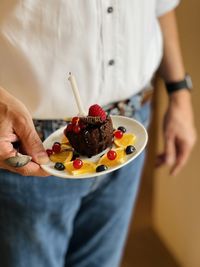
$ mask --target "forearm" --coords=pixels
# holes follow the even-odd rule
[[[179,40],[178,31],[177,27],[175,11],[174,10],[160,17],[159,20],[163,36],[164,44],[164,52],[162,61],[159,70],[159,72],[161,76],[165,81],[169,82],[173,82],[183,80],[184,76],[185,76],[185,72],[181,51]]]
[[[196,135],[194,124],[192,106],[191,99],[191,95],[186,87],[169,94],[169,102],[167,110],[164,117],[163,126],[164,146],[163,153],[160,154],[158,158],[158,165],[167,164],[170,166],[170,174],[176,175],[186,163],[191,152],[191,150],[195,143]],[[159,18],[164,40],[164,52],[162,61],[159,70],[161,76],[165,82],[178,82],[184,79],[185,75],[185,70],[181,53],[175,13],[173,10]]]

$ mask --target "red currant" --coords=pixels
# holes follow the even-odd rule
[[[78,123],[79,119],[79,117],[73,117],[71,122],[73,123],[71,124],[75,124],[74,125]]]
[[[52,151],[55,153],[59,153],[61,150],[61,144],[57,142],[55,142],[52,147]]]
[[[66,132],[68,132],[73,131],[73,127],[72,123],[70,123],[67,125]]]
[[[81,159],[75,159],[73,162],[73,167],[76,169],[80,169],[83,165],[83,163]]]
[[[53,150],[51,149],[47,149],[46,152],[48,156],[51,156],[53,154]]]
[[[73,128],[74,133],[78,134],[79,133],[81,129],[79,125],[75,125]]]
[[[114,136],[118,139],[121,139],[123,136],[123,132],[121,130],[117,130],[114,132]]]
[[[109,160],[113,160],[117,157],[117,153],[113,150],[110,150],[109,152],[108,150],[107,157]]]

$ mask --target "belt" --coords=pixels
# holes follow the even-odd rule
[[[132,97],[129,99],[112,103],[107,105],[103,107],[106,112],[110,115],[118,115],[130,117],[134,117],[134,114],[136,110],[140,108],[147,103],[151,101],[153,94],[153,89],[145,89]],[[33,121],[37,132],[41,139],[43,140],[47,137],[46,133],[53,132],[62,127],[62,126],[66,126],[66,119],[60,120],[39,120],[34,119]]]
[[[142,91],[128,99],[112,103],[107,105],[103,107],[106,112],[110,115],[118,115],[130,117],[133,117],[136,110],[140,108],[144,105],[152,100],[153,94],[153,88],[149,88]]]

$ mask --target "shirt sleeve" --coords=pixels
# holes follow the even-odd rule
[[[156,13],[158,17],[161,16],[177,7],[179,5],[180,1],[181,0],[155,0],[157,1],[156,12]]]

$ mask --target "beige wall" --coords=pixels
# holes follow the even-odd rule
[[[200,267],[200,141],[196,145],[189,163],[178,177],[169,177],[168,174],[167,169],[163,169],[156,172],[155,176],[154,185],[153,225],[156,230],[172,252],[176,257],[183,267]],[[181,42],[185,61],[186,69],[193,75],[194,89],[193,93],[192,93],[198,133],[200,133],[200,47],[200,0],[184,0],[177,11],[179,23]],[[163,90],[160,90],[159,95],[160,93],[163,104],[158,116],[159,121],[160,121],[166,105],[166,97]],[[162,148],[161,133],[158,146],[158,150]]]

